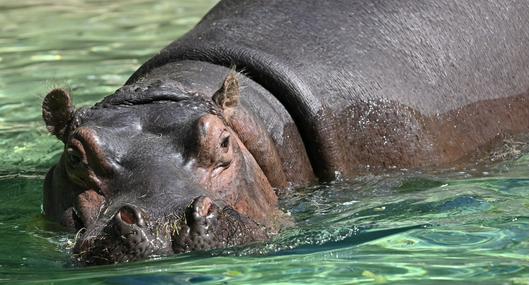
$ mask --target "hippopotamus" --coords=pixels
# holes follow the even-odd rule
[[[278,206],[278,193],[318,182],[349,178],[390,169],[415,169],[448,167],[508,137],[529,132],[529,1],[371,0],[270,0],[263,2],[247,0],[222,0],[189,32],[166,47],[141,66],[120,89],[91,107],[74,108],[72,97],[64,89],[54,89],[45,97],[42,108],[46,129],[64,143],[64,153],[44,178],[43,215],[78,233],[73,253],[78,264],[100,264],[132,261],[157,256],[235,246],[268,240],[292,221]]]

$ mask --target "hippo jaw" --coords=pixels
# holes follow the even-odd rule
[[[271,221],[283,214],[277,207],[277,197],[265,175],[249,151],[226,122],[222,114],[229,108],[237,107],[238,84],[225,85],[212,97],[186,93],[175,83],[157,82],[151,86],[125,86],[92,108],[74,110],[70,97],[64,90],[56,89],[46,96],[43,105],[43,116],[49,131],[66,144],[60,162],[51,169],[44,182],[44,215],[74,230],[83,230],[73,250],[79,264],[102,264],[138,260],[148,257],[237,245],[268,238],[267,231],[276,232],[278,228]],[[229,76],[227,80],[233,83],[235,77]]]

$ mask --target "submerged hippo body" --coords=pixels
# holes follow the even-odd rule
[[[529,1],[470,1],[463,3],[448,1],[270,1],[264,2],[227,0],[216,5],[193,30],[164,49],[141,67],[123,87],[91,108],[74,110],[69,94],[59,88],[50,92],[43,103],[43,116],[49,130],[66,144],[60,161],[47,175],[44,190],[44,214],[74,230],[84,229],[74,249],[81,263],[109,263],[141,259],[150,256],[237,245],[267,239],[286,222],[278,206],[274,189],[306,185],[315,181],[354,176],[371,169],[446,166],[505,136],[529,132]]]

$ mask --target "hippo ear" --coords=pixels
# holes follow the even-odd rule
[[[238,106],[240,98],[240,89],[239,82],[236,76],[236,72],[230,72],[225,79],[221,88],[214,94],[212,98],[214,102],[218,104],[222,109],[233,108]]]
[[[42,104],[42,115],[46,125],[48,131],[54,135],[59,139],[64,142],[66,129],[69,123],[73,117],[74,111],[72,100],[70,96],[65,90],[61,89],[55,89],[48,93],[44,100]]]

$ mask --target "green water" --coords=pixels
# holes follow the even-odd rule
[[[0,283],[107,284],[299,284],[384,284],[529,284],[529,155],[516,155],[510,160],[463,171],[455,170],[434,174],[400,171],[386,175],[362,177],[347,183],[340,182],[297,190],[282,201],[282,207],[291,213],[298,225],[268,243],[218,251],[190,254],[120,265],[83,268],[71,267],[68,251],[73,236],[56,231],[40,216],[41,188],[44,174],[57,158],[63,146],[45,132],[40,119],[40,102],[49,89],[59,86],[70,88],[77,105],[89,105],[118,88],[139,65],[165,45],[193,26],[215,1],[158,1],[0,0]],[[515,154],[519,151],[512,141],[507,149]]]

